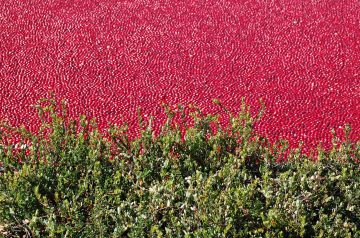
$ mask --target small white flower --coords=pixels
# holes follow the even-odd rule
[[[156,191],[156,186],[152,186],[154,187],[150,187],[149,190],[150,193],[155,193]]]

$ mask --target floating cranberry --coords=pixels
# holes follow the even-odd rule
[[[347,123],[352,125],[351,139],[357,139],[360,132],[360,83],[359,64],[360,60],[359,27],[359,3],[355,0],[324,3],[320,1],[305,5],[300,1],[285,1],[281,7],[266,1],[248,1],[246,5],[239,1],[231,0],[225,3],[213,0],[205,1],[149,1],[114,4],[112,0],[100,0],[101,4],[89,0],[77,1],[73,4],[68,4],[64,1],[26,1],[19,5],[17,0],[7,0],[5,5],[0,7],[0,118],[7,118],[14,124],[25,124],[34,131],[39,124],[36,113],[29,105],[36,104],[38,99],[49,96],[48,92],[53,91],[58,98],[69,99],[70,116],[85,114],[97,117],[101,127],[106,127],[108,122],[117,123],[128,121],[134,128],[137,121],[136,107],[142,107],[144,114],[159,116],[161,120],[164,116],[158,108],[159,103],[164,100],[170,104],[183,103],[195,103],[209,113],[217,110],[210,100],[217,97],[232,112],[238,112],[243,96],[253,109],[259,107],[258,99],[262,97],[267,109],[263,119],[255,129],[271,138],[285,137],[296,144],[300,140],[306,142],[304,146],[313,147],[320,141],[331,146],[331,129]]]

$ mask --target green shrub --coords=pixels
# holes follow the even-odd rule
[[[318,150],[318,161],[301,154],[298,150],[291,150],[286,161],[279,161],[288,149],[285,142],[274,146],[254,133],[252,127],[262,114],[255,118],[250,115],[248,107],[243,103],[239,115],[233,116],[229,113],[229,125],[221,128],[218,115],[205,115],[196,107],[190,108],[194,124],[188,125],[173,119],[178,115],[168,107],[164,107],[168,117],[158,136],[154,136],[151,120],[147,123],[140,122],[143,129],[136,139],[130,140],[125,127],[111,126],[106,134],[100,133],[95,121],[82,117],[78,120],[72,120],[67,116],[64,103],[59,105],[54,99],[43,100],[38,108],[42,125],[38,133],[31,133],[23,128],[14,128],[5,124],[1,125],[0,159],[1,163],[0,182],[0,231],[6,237],[360,237],[360,176],[359,171],[360,143],[354,144],[347,140],[341,143],[334,140],[334,148],[329,151]],[[180,114],[184,117],[183,109],[179,106]]]

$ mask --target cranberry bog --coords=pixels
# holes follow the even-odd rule
[[[33,105],[41,98],[48,97],[50,92],[68,101],[70,115],[75,116],[82,114],[97,118],[99,125],[105,128],[108,123],[129,123],[130,131],[136,131],[137,108],[141,107],[144,117],[152,115],[161,121],[163,117],[162,102],[172,105],[193,103],[208,112],[216,112],[220,109],[211,102],[216,97],[231,111],[237,113],[243,97],[255,113],[259,109],[261,97],[266,107],[266,112],[255,128],[257,132],[273,140],[284,138],[289,140],[291,145],[296,145],[301,139],[305,144],[305,148],[315,148],[321,141],[325,147],[330,145],[332,137],[330,132],[332,128],[341,135],[343,125],[350,124],[352,128],[349,139],[358,140],[360,132],[360,5],[357,0],[337,1],[310,1],[306,0],[272,1],[227,1],[217,0],[189,1],[163,0],[153,1],[74,0],[70,1],[2,0],[0,6],[0,118],[9,120],[14,126],[23,124],[32,130],[36,130],[40,123]]]

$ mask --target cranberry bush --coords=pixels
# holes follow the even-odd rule
[[[335,135],[333,149],[329,151],[318,149],[316,159],[303,155],[299,149],[289,150],[284,142],[273,144],[255,134],[252,129],[254,124],[260,117],[252,117],[247,106],[243,104],[238,115],[229,115],[229,124],[221,127],[218,115],[204,115],[200,109],[193,107],[189,108],[193,124],[182,124],[181,115],[186,116],[182,106],[177,112],[165,106],[167,119],[157,136],[152,128],[152,120],[140,123],[141,132],[137,138],[130,139],[124,126],[110,126],[106,133],[100,132],[95,121],[84,117],[75,120],[68,117],[65,106],[51,99],[41,102],[38,108],[42,125],[38,133],[32,133],[23,128],[14,128],[3,122],[1,126],[0,164],[0,223],[3,235],[9,237],[224,237],[360,237],[360,189],[360,176],[358,160],[360,156],[360,143],[352,143],[347,140],[340,142]]]

